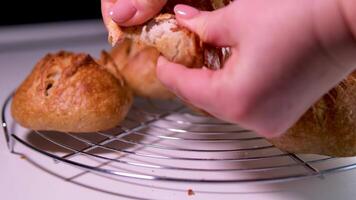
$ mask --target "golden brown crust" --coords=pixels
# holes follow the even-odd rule
[[[171,92],[166,89],[158,79],[156,75],[156,67],[158,58],[160,54],[155,48],[151,47],[147,47],[137,54],[130,59],[126,65],[121,71],[125,79],[136,95],[143,97],[154,99],[171,99],[175,97]]]
[[[111,49],[110,54],[116,65],[119,70],[120,72],[124,66],[125,67],[128,61],[134,56],[147,47],[147,46],[144,45],[133,41],[128,39],[126,39],[122,42],[117,44]]]
[[[14,96],[12,104],[12,114],[16,121],[25,127],[37,130],[49,130],[69,132],[89,132],[109,129],[115,127],[126,115],[132,103],[132,95],[130,91],[124,83],[119,81],[108,72],[102,68],[87,54],[76,54],[62,51],[56,54],[49,54],[39,61],[31,73],[17,90]]]
[[[160,54],[157,50],[151,47],[148,47],[142,44],[134,42],[130,40],[126,40],[122,43],[118,44],[114,47],[110,53],[120,73],[125,79],[129,86],[133,91],[135,95],[147,98],[156,99],[171,99],[176,97],[170,92],[161,84],[156,75],[156,70],[157,60]]]
[[[308,110],[296,124],[283,135],[277,138],[269,139],[274,145],[284,150],[295,153],[309,153],[333,156],[339,157],[354,156],[356,155],[356,81],[356,74],[355,72],[327,94],[315,104],[312,108]]]
[[[100,66],[101,67],[105,69],[112,74],[115,78],[121,82],[125,80],[124,79],[120,73],[118,68],[113,59],[109,53],[103,50],[101,53],[100,58],[97,62]],[[121,84],[123,84],[122,82]]]

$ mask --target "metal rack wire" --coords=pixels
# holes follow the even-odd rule
[[[4,104],[2,110],[2,124],[9,149],[13,151],[14,143],[20,143],[31,149],[59,162],[94,172],[120,178],[177,182],[202,183],[212,183],[281,182],[313,177],[321,177],[326,174],[349,170],[356,168],[356,160],[352,158],[345,158],[341,159],[322,156],[298,155],[282,151],[271,144],[266,140],[250,131],[244,130],[235,125],[226,123],[209,117],[193,114],[181,104],[175,101],[166,102],[137,99],[126,120],[119,126],[112,130],[86,134],[33,131],[21,134],[10,129],[9,118],[11,118],[9,111],[12,95],[10,95]],[[37,145],[30,138],[36,138],[36,141],[41,140],[41,145]],[[93,164],[92,160],[101,165]],[[12,125],[18,126],[14,121]]]

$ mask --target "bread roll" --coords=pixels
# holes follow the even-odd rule
[[[146,46],[126,39],[123,43],[118,44],[114,47],[110,53],[113,61],[114,61],[119,72],[124,78],[129,86],[131,88],[135,95],[147,98],[154,99],[171,99],[175,97],[172,93],[165,88],[158,79],[156,75],[156,67],[158,58],[160,54],[155,48]],[[108,57],[108,55],[102,55],[102,60],[104,59],[103,57]],[[105,58],[106,60],[109,58]]]
[[[97,62],[100,66],[102,68],[106,70],[112,74],[120,83],[121,84],[126,84],[121,82],[124,82],[124,79],[122,75],[121,75],[118,67],[109,53],[103,50],[101,53],[100,58]]]
[[[49,54],[39,61],[31,73],[17,90],[13,98],[11,109],[14,119],[23,126],[35,130],[42,130],[72,132],[90,132],[103,130],[113,128],[124,119],[132,103],[132,95],[130,91],[123,80],[119,80],[97,64],[88,54],[76,54],[63,51],[55,54]]]
[[[202,10],[211,11],[219,8],[228,4],[231,0],[172,0],[167,2],[166,6],[162,9],[161,14],[144,24],[140,26],[130,27],[119,27],[112,20],[108,20],[106,25],[109,31],[109,41],[114,46],[111,54],[119,70],[135,93],[137,95],[150,98],[159,99],[168,99],[174,96],[160,83],[155,74],[157,58],[160,53],[171,61],[185,65],[189,67],[200,67],[205,66],[211,69],[220,69],[228,56],[226,49],[217,48],[205,44],[192,32],[178,25],[173,10],[174,6],[180,3],[193,6]],[[156,51],[151,48],[154,47]],[[149,46],[150,48],[144,49]]]
[[[112,58],[114,61],[119,71],[121,71],[123,67],[125,67],[128,61],[137,54],[147,47],[146,45],[140,44],[131,40],[127,39],[124,40],[124,41],[117,44],[111,49],[110,53],[109,53]]]
[[[174,14],[174,7],[178,4],[184,4],[192,6],[200,10],[207,11],[213,11],[213,10],[221,8],[231,3],[234,0],[169,0],[166,4],[162,9],[160,13],[161,14],[167,13],[170,14]],[[130,27],[130,28],[123,27],[119,27],[114,21],[110,20],[108,20],[105,24],[109,32],[108,38],[109,42],[113,46],[118,42],[120,42],[124,40],[127,36],[131,37],[130,35],[134,34],[138,34],[139,35],[141,30],[143,26]],[[118,0],[112,0],[115,2]]]
[[[128,38],[135,41],[155,48],[164,56],[169,60],[190,67],[201,67],[204,65],[209,68],[218,69],[220,66],[215,65],[222,62],[216,62],[216,61],[221,53],[221,49],[207,48],[205,44],[199,39],[197,35],[183,27],[179,26],[173,13],[173,9],[176,4],[182,3],[194,6],[202,10],[206,10],[210,11],[221,7],[221,6],[229,4],[230,0],[200,0],[196,1],[192,0],[175,0],[171,1],[168,1],[166,6],[162,10],[161,14],[160,14],[145,24],[133,27],[118,27],[113,21],[108,20],[106,25],[109,31],[109,41],[113,46],[118,43],[119,43]],[[217,58],[212,60],[204,60],[207,58]]]
[[[339,157],[356,156],[356,71],[354,73],[318,101],[312,108],[308,110],[296,124],[283,135],[279,137],[269,139],[270,142],[283,150],[295,153],[299,153],[318,154]]]
[[[128,84],[135,94],[139,96],[154,99],[171,99],[175,98],[175,95],[165,88],[162,84],[158,79],[156,75],[156,67],[158,58],[160,54],[155,48],[151,47],[147,47],[138,53],[129,60],[125,67],[120,71],[123,75]]]
[[[142,29],[140,37],[138,41],[143,43],[149,46],[153,46],[164,56],[169,60],[173,62],[179,63],[189,67],[202,67],[204,63],[204,57],[203,44],[201,40],[197,36],[197,35],[191,32],[186,29],[179,27],[174,15],[170,14],[161,14],[152,20],[145,26]]]

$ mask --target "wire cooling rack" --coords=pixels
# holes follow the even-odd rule
[[[9,149],[13,152],[15,143],[19,143],[50,158],[55,159],[56,163],[63,163],[107,176],[126,179],[151,180],[175,182],[202,183],[218,183],[277,182],[288,181],[313,177],[322,177],[326,174],[349,170],[356,168],[356,160],[352,158],[335,158],[313,155],[298,155],[280,150],[261,137],[250,131],[242,129],[236,125],[226,123],[213,118],[194,114],[181,103],[174,101],[155,101],[137,98],[126,120],[119,126],[112,130],[93,133],[67,133],[35,131],[30,130],[21,134],[11,129],[9,123],[11,117],[9,113],[12,96],[10,95],[4,104],[2,110],[2,124]],[[13,122],[11,126],[20,126]]]

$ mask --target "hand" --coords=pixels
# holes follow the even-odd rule
[[[110,0],[101,0],[102,12],[103,18],[105,22],[111,17],[118,25],[123,26],[129,26],[138,25],[143,23],[150,19],[160,11],[167,1],[168,0]]]
[[[216,71],[205,69],[189,69],[184,66],[168,62],[165,58],[160,58],[157,69],[158,78],[169,88],[184,100],[204,110],[217,117],[230,122],[237,123],[244,127],[255,131],[267,137],[273,137],[282,134],[298,120],[306,110],[324,94],[355,69],[356,63],[356,45],[335,0],[304,0],[300,1],[290,0],[237,0],[228,7],[212,12],[202,12],[190,7],[182,5],[176,6],[175,10],[178,22],[182,25],[195,32],[206,42],[219,46],[230,46],[233,53],[222,70]]]

